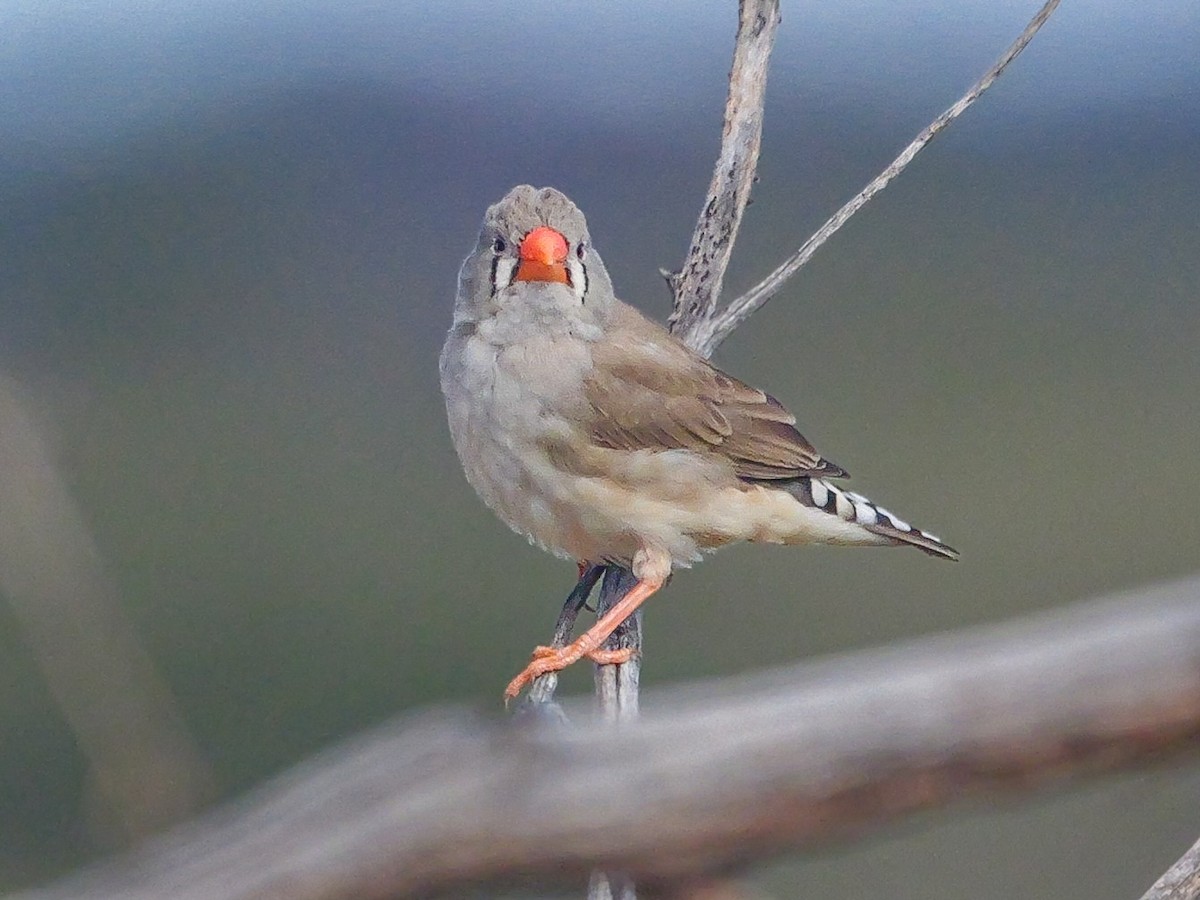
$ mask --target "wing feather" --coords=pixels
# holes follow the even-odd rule
[[[607,337],[593,348],[593,371],[583,384],[590,411],[591,437],[598,445],[616,449],[681,449],[726,458],[739,478],[747,480],[783,480],[806,476],[843,477],[847,474],[841,467],[822,457],[795,427],[795,417],[773,397],[719,370],[631,307],[617,304]]]

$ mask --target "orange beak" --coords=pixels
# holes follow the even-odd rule
[[[519,248],[519,262],[513,281],[534,281],[570,284],[565,264],[568,252],[567,241],[561,233],[546,226],[538,226],[528,233],[522,241]]]

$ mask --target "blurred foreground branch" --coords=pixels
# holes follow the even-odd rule
[[[919,809],[1059,784],[1066,779],[1142,766],[1200,751],[1200,576],[1017,621],[753,675],[649,695],[643,720],[614,731],[602,721],[580,721],[571,729],[515,725],[459,711],[433,711],[380,729],[297,768],[243,801],[158,840],[136,854],[23,897],[27,900],[290,898],[297,900],[426,896],[515,883],[576,884],[594,868],[627,873],[648,890],[668,892],[680,884],[791,849],[814,846]]]

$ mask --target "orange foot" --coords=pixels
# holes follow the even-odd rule
[[[538,677],[549,672],[560,671],[585,656],[600,665],[622,664],[629,661],[635,653],[633,647],[614,650],[597,649],[581,654],[573,653],[571,647],[559,648],[539,646],[534,649],[531,661],[520,674],[511,681],[505,690],[504,695],[506,703],[518,696],[522,689]]]
[[[560,670],[586,656],[601,664],[614,664],[626,662],[632,657],[634,651],[628,648],[621,650],[601,650],[600,646],[647,598],[661,588],[666,579],[645,579],[640,581],[602,616],[586,633],[567,646],[562,648],[536,647],[532,660],[520,674],[510,682],[504,693],[506,703],[517,696],[523,688],[535,678],[548,672]]]

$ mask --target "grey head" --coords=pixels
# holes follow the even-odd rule
[[[454,323],[479,322],[496,315],[537,321],[543,327],[602,326],[613,301],[613,289],[607,271],[592,245],[584,215],[567,196],[555,189],[518,185],[486,211],[477,243],[460,270]]]

